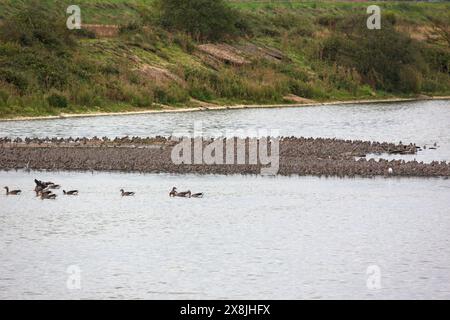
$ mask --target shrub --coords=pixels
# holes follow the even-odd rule
[[[301,81],[292,80],[291,82],[290,89],[291,93],[304,98],[308,98],[309,99],[314,98],[314,91],[311,85],[307,83],[305,83]]]
[[[190,83],[189,94],[194,98],[204,101],[209,101],[213,99],[214,95],[212,91],[205,82],[195,79]]]
[[[215,41],[222,40],[227,37],[234,36],[238,31],[236,25],[238,21],[238,13],[234,10],[223,0],[159,0],[157,4],[160,11],[160,22],[164,27],[185,32],[191,35],[194,39]]]
[[[156,87],[154,93],[154,97],[156,102],[163,104],[173,104],[187,102],[189,99],[189,95],[187,91],[182,88],[178,86],[172,85],[173,86],[165,87]]]
[[[422,76],[416,69],[411,66],[407,65],[402,67],[399,73],[400,87],[402,91],[418,93],[421,91],[422,85]]]
[[[22,73],[15,71],[7,69],[0,69],[0,80],[2,80],[6,82],[7,83],[14,85],[20,92],[24,92],[27,89],[28,85],[28,81],[27,79]]]
[[[0,90],[0,106],[6,106],[9,96],[9,93],[1,89]]]
[[[139,108],[143,108],[152,106],[153,102],[153,97],[150,95],[140,95],[132,98],[132,100],[131,104],[135,107]]]
[[[195,44],[192,40],[190,36],[184,33],[176,33],[174,37],[173,42],[182,48],[183,50],[184,51],[190,54],[194,52],[196,48]]]
[[[51,107],[60,108],[67,108],[68,106],[68,102],[66,97],[58,93],[51,93],[47,98],[48,103]]]
[[[332,15],[328,14],[328,15],[319,16],[316,20],[317,23],[322,26],[330,28],[335,28],[336,26],[342,19],[340,16]]]
[[[64,23],[65,17],[60,11],[44,2],[33,1],[30,3],[26,3],[24,7],[20,8],[17,13],[4,21],[0,29],[0,39],[6,42],[16,42],[23,46],[32,46],[36,44],[40,44],[53,49],[61,49],[67,45],[74,44],[70,34]]]
[[[355,68],[357,72],[361,77],[363,82],[381,90],[390,91],[405,91],[417,90],[420,81],[418,74],[425,71],[426,67],[424,63],[420,48],[420,44],[412,40],[407,36],[396,31],[394,27],[386,20],[381,30],[369,30],[366,28],[354,28],[355,24],[364,25],[365,20],[360,17],[352,17],[343,21],[339,26],[342,33],[337,33],[327,38],[323,43],[323,47],[321,53],[322,58],[336,64],[350,68]],[[404,79],[406,81],[406,74],[412,74],[413,72],[416,84],[409,83],[405,85],[401,84]],[[414,73],[410,68],[415,68]]]

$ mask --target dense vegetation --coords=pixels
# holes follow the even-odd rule
[[[244,1],[180,0],[98,0],[94,1],[80,0],[83,23],[120,24],[119,33],[112,37],[102,37],[87,29],[70,31],[66,27],[68,1],[56,1],[0,0],[0,116],[57,114],[64,112],[112,111],[159,108],[163,105],[181,106],[197,103],[190,98],[219,104],[242,103],[282,103],[288,94],[321,101],[325,100],[371,98],[393,96],[410,96],[415,94],[450,95],[449,4],[405,3],[380,3],[383,13],[382,30],[367,30],[366,25],[366,4],[358,3],[310,2],[288,2],[264,4]],[[251,44],[261,48],[275,48],[283,54],[281,62],[256,55],[246,57],[247,62],[238,65],[227,63],[212,63],[199,52],[198,45],[207,43],[226,43],[234,48],[243,48]]]
[[[206,40],[213,41],[218,41],[228,37],[236,35],[238,32],[239,16],[238,12],[230,8],[224,0],[192,0],[188,1],[178,0],[158,0],[156,4],[157,9],[160,14],[160,24],[164,27],[170,30],[176,30],[184,32],[188,34],[194,39],[198,41]]]

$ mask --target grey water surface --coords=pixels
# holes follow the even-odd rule
[[[278,131],[281,136],[325,137],[329,138],[354,139],[387,142],[415,143],[419,146],[427,148],[413,156],[399,156],[389,157],[383,154],[383,158],[399,158],[429,162],[434,160],[439,161],[450,161],[450,100],[435,100],[411,102],[341,105],[334,105],[269,109],[249,109],[132,115],[73,118],[31,121],[0,122],[0,136],[19,137],[82,137],[153,136],[157,135],[168,136],[179,136],[194,132],[194,123],[201,124],[204,136],[220,135],[225,136],[228,131],[237,136],[249,136],[266,135]],[[434,148],[434,144],[438,145],[435,151],[429,147]]]
[[[345,179],[309,177],[282,177],[98,173],[56,172],[12,172],[0,172],[0,184],[24,190],[21,196],[0,195],[0,299],[106,299],[321,299],[344,298],[356,299],[433,298],[450,298],[450,180],[407,178]],[[56,201],[36,199],[33,190],[35,177],[60,183],[64,189],[80,189],[80,195],[76,197],[63,196],[61,190],[56,191],[59,195]],[[203,199],[169,198],[168,193],[172,186],[206,193]],[[81,286],[78,290],[69,285],[73,275],[66,273],[74,267],[81,272]],[[374,275],[369,272],[374,265],[379,271],[381,289],[366,284]],[[121,198],[120,188],[137,192],[135,197]]]
[[[354,178],[282,177],[194,175],[0,171],[0,187],[20,188],[24,192],[19,196],[7,196],[0,189],[0,299],[62,299],[191,299],[319,299],[348,298],[353,299],[450,298],[450,180],[423,178]],[[76,137],[180,135],[192,132],[195,122],[201,121],[206,135],[240,129],[243,135],[262,133],[258,129],[278,129],[281,136],[323,137],[413,143],[428,147],[416,155],[404,157],[421,161],[450,160],[450,105],[448,101],[433,101],[271,109],[251,109],[181,113],[118,116],[31,121],[0,122],[0,136]],[[79,197],[65,197],[59,189],[56,201],[41,200],[33,195],[34,178],[53,181],[62,185],[64,189],[80,189]],[[173,186],[206,194],[203,199],[170,199],[167,194]],[[74,275],[66,271],[80,270],[81,287],[77,290],[70,285]],[[138,193],[134,198],[121,198],[120,188]],[[374,276],[379,277],[381,288],[370,286]]]

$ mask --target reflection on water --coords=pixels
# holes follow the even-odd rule
[[[297,177],[213,176],[99,173],[46,173],[0,172],[1,184],[23,189],[23,195],[16,197],[0,195],[0,298],[78,298],[187,299],[222,298],[287,299],[310,298],[450,298],[450,216],[449,179],[330,179],[311,177]],[[81,189],[78,197],[60,197],[55,201],[45,201],[35,198],[32,191],[34,177],[59,183],[68,189]],[[169,199],[168,193],[172,186],[207,193],[204,199]],[[82,271],[82,290],[67,290],[67,269],[70,265],[77,265]],[[366,270],[371,264],[381,267],[381,291],[368,291]],[[120,198],[120,188],[138,192],[135,198]]]
[[[243,129],[246,136],[249,129],[279,129],[282,136],[324,137],[393,142],[415,143],[419,146],[431,146],[437,142],[438,150],[422,150],[415,158],[419,161],[444,160],[450,161],[450,100],[438,101],[345,105],[275,109],[249,109],[160,114],[118,116],[37,121],[0,122],[0,136],[38,136],[79,137],[106,136],[113,137],[130,135],[128,136],[180,135],[193,130],[194,121],[202,120],[206,135],[216,129],[224,135],[226,129]]]

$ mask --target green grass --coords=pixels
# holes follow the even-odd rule
[[[190,105],[190,98],[221,104],[285,103],[284,95],[293,94],[318,101],[384,98],[397,96],[410,97],[418,93],[450,96],[450,76],[443,66],[450,65],[449,47],[442,43],[412,42],[421,48],[414,53],[419,56],[412,66],[401,66],[408,79],[418,77],[410,86],[419,86],[419,91],[395,87],[395,78],[390,89],[383,88],[383,80],[373,85],[355,65],[364,68],[364,57],[353,57],[349,63],[347,54],[359,40],[346,39],[338,26],[330,27],[325,22],[330,20],[339,23],[356,13],[364,17],[368,3],[321,1],[290,1],[264,3],[247,1],[229,1],[242,14],[246,23],[246,34],[225,41],[233,44],[250,42],[279,49],[289,58],[279,63],[252,58],[250,64],[239,67],[224,64],[214,67],[200,58],[195,50],[196,42],[184,34],[163,29],[153,21],[153,0],[79,0],[83,23],[129,25],[132,21],[138,28],[128,30],[113,38],[92,38],[71,34],[72,41],[58,45],[56,49],[38,42],[28,46],[12,41],[0,42],[0,117],[56,115],[63,113],[112,112],[160,109],[160,103],[179,107]],[[450,10],[450,3],[435,3],[369,2],[380,6],[384,12],[395,16],[398,24],[409,26],[430,26],[426,16],[444,17]],[[184,80],[184,84],[155,82],[138,71],[143,64],[164,68]],[[6,20],[21,12],[30,4],[30,0],[0,0],[0,20]],[[39,4],[45,4],[57,13],[53,26],[65,25],[65,8],[74,2],[67,0],[39,0]],[[322,57],[322,52],[327,46],[327,39],[345,39],[335,60]],[[359,37],[362,26],[353,36]]]
[[[236,0],[229,0],[231,6],[243,11],[253,12],[258,10],[265,11],[275,11],[281,9],[286,9],[293,10],[296,14],[300,14],[304,17],[316,17],[323,14],[344,15],[350,12],[360,12],[364,13],[368,6],[373,4],[378,5],[387,12],[394,13],[401,17],[411,21],[424,22],[426,14],[434,14],[438,12],[445,12],[450,10],[450,4],[443,2],[436,3],[418,2],[410,2],[406,3],[401,1],[361,3],[362,2],[320,1],[279,1],[267,2]],[[141,19],[143,11],[154,3],[154,0],[79,0],[75,3],[81,7],[83,23],[114,24],[124,24],[128,22]],[[0,19],[15,13],[28,4],[31,0],[0,0]],[[69,5],[75,4],[70,0],[39,0],[39,3],[49,3],[63,13]]]

